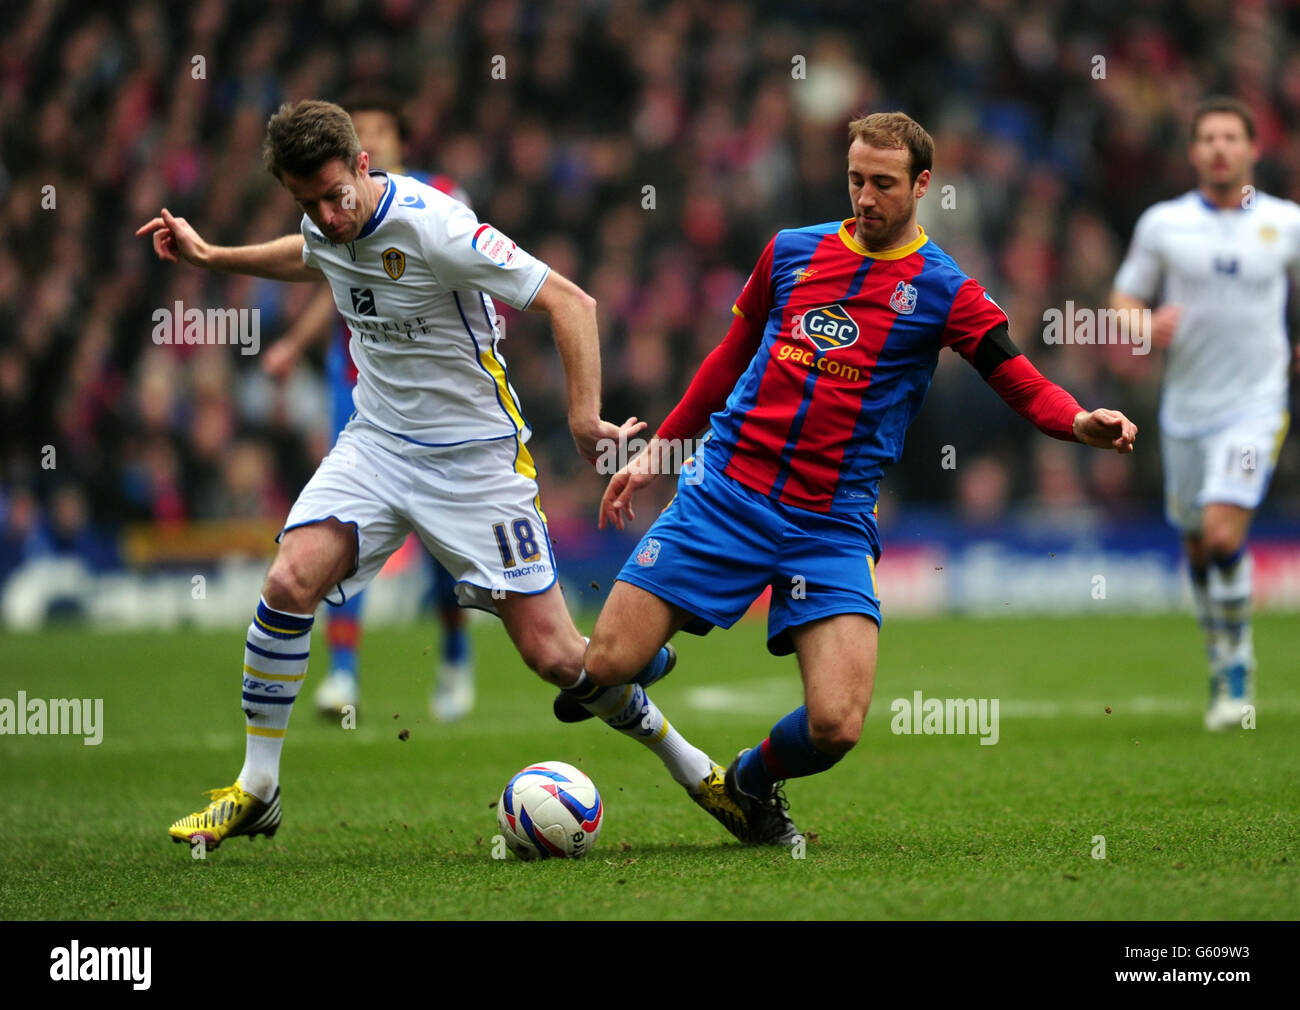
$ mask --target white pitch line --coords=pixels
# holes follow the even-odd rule
[[[1109,705],[1111,716],[1140,715],[1185,716],[1202,712],[1206,703],[1198,697],[1144,696],[1130,698],[1057,700],[999,697],[999,716],[1013,718],[1106,718]],[[799,683],[786,678],[769,678],[728,685],[707,685],[690,688],[684,694],[685,706],[696,711],[741,717],[768,715],[800,703]],[[1269,712],[1294,713],[1300,711],[1300,698],[1280,698],[1264,701],[1260,707],[1263,716]],[[868,717],[890,718],[893,697],[877,693]],[[940,698],[947,697],[927,691],[924,698]],[[910,693],[903,696],[910,704],[913,698]]]

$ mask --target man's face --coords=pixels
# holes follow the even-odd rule
[[[926,192],[930,176],[929,170],[921,172],[913,184],[910,177],[910,152],[906,149],[880,148],[869,145],[855,138],[848,152],[849,191],[856,219],[855,238],[870,250],[885,250],[900,244],[915,218],[916,200]]]
[[[401,138],[398,124],[391,114],[376,110],[364,110],[351,113],[352,121],[363,150],[369,153],[374,166],[383,169],[394,169],[403,163]]]
[[[373,211],[373,201],[368,184],[369,155],[363,150],[359,156],[356,174],[352,173],[341,158],[326,162],[312,177],[302,177],[284,173],[282,182],[316,227],[332,242],[345,243],[355,239]]]
[[[1200,118],[1189,152],[1189,159],[1198,177],[1198,185],[1227,189],[1243,185],[1250,176],[1251,169],[1258,158],[1258,148],[1248,137],[1245,124],[1240,116],[1229,112],[1212,112]]]

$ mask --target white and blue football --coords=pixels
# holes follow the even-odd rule
[[[580,858],[592,850],[599,835],[603,817],[603,803],[594,782],[583,772],[564,762],[548,761],[528,765],[511,778],[502,793],[497,806],[498,826],[509,848],[519,859]]]

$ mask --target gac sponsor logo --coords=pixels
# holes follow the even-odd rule
[[[859,327],[842,305],[836,304],[807,311],[796,321],[794,335],[808,340],[819,351],[824,352],[846,347],[856,342],[859,336]]]
[[[858,382],[861,378],[860,368],[844,364],[833,358],[815,355],[810,349],[792,344],[782,344],[777,353],[778,360],[783,361],[789,360],[826,374],[838,377],[847,382]]]

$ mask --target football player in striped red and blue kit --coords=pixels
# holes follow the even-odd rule
[[[1133,450],[1137,427],[1115,410],[1084,411],[1069,393],[1044,378],[1011,343],[1005,312],[916,223],[916,203],[928,186],[934,142],[918,124],[900,112],[867,116],[850,124],[848,177],[855,218],[779,232],[767,245],[733,310],[735,320],[647,448],[610,479],[599,517],[623,529],[635,493],[662,471],[667,445],[710,431],[679,479],[678,493],[625,564],[594,629],[585,662],[588,691],[629,681],[679,629],[699,634],[735,623],[769,584],[768,648],[774,655],[798,655],[806,703],[777,722],[767,738],[739,755],[725,773],[725,790],[746,813],[750,842],[788,844],[798,836],[779,785],[786,779],[825,772],[857,743],[872,695],[881,615],[875,572],[881,549],[875,521],[877,485],[885,467],[900,457],[906,431],[920,408],[942,348],[951,348],[973,365],[1004,400],[1048,435],[1126,453]],[[577,722],[583,683],[556,698],[556,714]]]

